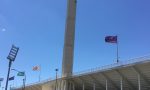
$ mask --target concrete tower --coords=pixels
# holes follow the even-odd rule
[[[76,10],[76,0],[68,0],[67,13],[66,24],[65,31],[65,35],[64,48],[63,55],[62,70],[62,77],[68,77],[72,75],[73,67],[73,62],[74,50],[74,46],[75,30],[75,26]]]

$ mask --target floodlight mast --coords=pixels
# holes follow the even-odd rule
[[[5,90],[7,90],[8,86],[9,77],[11,65],[12,65],[12,60],[14,62],[16,57],[19,50],[19,48],[13,45],[12,46],[12,47],[7,58],[9,61],[9,63],[8,70],[6,83]]]

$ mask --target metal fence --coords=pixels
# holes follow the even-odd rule
[[[112,64],[103,66],[90,69],[85,71],[77,72],[73,73],[73,77],[82,76],[82,75],[94,73],[107,70],[110,69],[121,66],[126,66],[138,63],[145,62],[150,62],[150,55],[144,55],[146,56],[142,56],[137,58],[133,58],[125,61],[121,61],[117,63]]]

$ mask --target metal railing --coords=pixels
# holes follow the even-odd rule
[[[137,58],[133,58],[125,61],[121,61],[117,63],[112,64],[103,66],[90,69],[89,69],[85,71],[77,72],[73,73],[73,77],[81,76],[82,75],[94,73],[107,70],[112,69],[116,67],[122,66],[126,66],[134,64],[141,62],[146,62],[146,61],[150,62],[150,55],[144,55],[146,56],[142,56]]]

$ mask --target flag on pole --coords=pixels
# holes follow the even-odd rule
[[[35,66],[31,69],[34,71],[39,71],[40,70],[40,66]]]
[[[117,43],[117,36],[106,36],[105,38],[105,42],[112,43]]]
[[[116,43],[117,47],[116,51],[117,55],[116,53],[117,59],[117,64],[119,62],[118,49],[118,43],[117,36],[106,36],[105,38],[105,42],[110,43]]]
[[[14,80],[15,76],[11,77],[10,76],[9,81]]]
[[[41,79],[41,65],[37,65],[39,66],[35,66],[31,69],[34,71],[39,71],[39,82]]]
[[[0,78],[0,82],[2,82],[4,79],[5,78]]]
[[[17,76],[25,76],[25,72],[19,72],[18,71]]]

